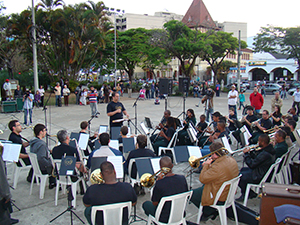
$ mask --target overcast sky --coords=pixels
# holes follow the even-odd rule
[[[247,22],[248,26],[248,37],[253,36],[259,32],[259,28],[268,24],[276,26],[287,27],[291,27],[300,26],[299,14],[300,2],[299,0],[288,0],[284,1],[278,0],[253,0],[249,1],[241,0],[203,0],[214,21],[222,22],[226,21],[235,22]],[[104,0],[105,5],[109,7],[121,9],[128,13],[145,14],[153,15],[156,11],[167,11],[183,15],[186,13],[193,0],[152,0],[148,1],[144,0],[112,0],[106,1]],[[31,0],[2,0],[6,8],[5,12],[6,14],[19,13],[24,10],[29,6],[31,6]],[[85,1],[79,0],[64,0],[64,3],[73,5]],[[36,5],[40,0],[34,0]]]

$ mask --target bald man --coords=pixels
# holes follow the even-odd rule
[[[172,171],[173,165],[170,157],[166,156],[165,156],[160,159],[160,167],[161,169],[165,167],[169,168],[169,172],[162,174],[159,175],[153,190],[151,201],[147,201],[143,203],[143,207],[144,211],[148,217],[150,213],[153,216],[155,216],[155,212],[158,204],[161,198],[167,196],[169,196],[181,193],[188,191],[187,183],[185,177],[181,175],[174,174]],[[160,218],[160,222],[167,223],[169,218],[170,208],[170,204],[166,203],[162,211]]]
[[[101,184],[95,184],[89,187],[86,192],[83,198],[83,202],[86,208],[85,211],[85,215],[87,220],[91,225],[91,207],[96,206],[124,202],[131,201],[134,206],[137,200],[136,194],[134,190],[130,184],[125,182],[118,182],[116,179],[116,172],[112,163],[107,160],[100,165],[101,175],[105,183]],[[104,224],[103,223],[102,213],[97,213],[96,224],[100,225]],[[122,224],[128,224],[128,220],[126,211],[123,215],[123,220]]]
[[[264,99],[263,97],[258,91],[257,87],[254,87],[253,92],[254,93],[251,93],[249,98],[250,100],[251,106],[255,108],[256,113],[260,113],[260,111],[264,103]]]

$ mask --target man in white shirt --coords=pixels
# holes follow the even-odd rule
[[[11,82],[10,84],[9,79],[6,79],[5,83],[3,85],[3,89],[5,90],[6,96],[6,100],[10,100],[14,99],[12,97],[11,86]]]
[[[236,105],[238,96],[238,92],[235,89],[235,85],[232,85],[231,87],[231,91],[229,91],[228,96],[228,104],[229,110],[231,107],[234,108],[235,115],[236,113],[237,115],[236,109]]]
[[[297,115],[299,116],[299,111],[300,113],[299,109],[300,105],[300,87],[297,87],[296,90],[296,92],[294,92],[293,97],[293,107],[295,107],[295,109],[297,105]]]

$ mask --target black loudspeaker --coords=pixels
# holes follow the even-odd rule
[[[182,92],[188,92],[189,90],[189,78],[179,78],[179,91]]]
[[[170,79],[164,78],[160,78],[159,81],[159,90],[161,94],[172,94],[172,80]]]

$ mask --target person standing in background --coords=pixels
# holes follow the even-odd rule
[[[293,97],[293,104],[292,106],[296,108],[297,105],[297,114],[299,117],[299,113],[300,109],[299,110],[300,104],[300,94],[299,87],[297,87],[296,90],[296,92],[294,92]]]
[[[45,91],[42,85],[40,85],[40,88],[38,90],[40,94],[41,99],[40,106],[43,107],[44,105],[44,97]]]
[[[65,84],[63,89],[64,103],[65,106],[68,106],[68,101],[70,93],[70,91],[66,84]]]
[[[27,122],[27,118],[29,113],[29,125],[33,124],[32,123],[32,114],[33,102],[34,98],[33,94],[30,93],[29,89],[26,89],[26,92],[24,96],[23,97],[24,106],[23,104],[24,114],[24,124],[28,125]]]
[[[62,92],[61,87],[59,83],[60,82],[57,82],[55,87],[54,90],[56,100],[55,105],[59,107],[61,107],[61,90]]]
[[[234,108],[235,115],[236,113],[237,115],[236,109],[236,105],[238,96],[238,92],[235,89],[235,85],[232,85],[231,87],[231,91],[228,92],[228,108],[231,109],[229,108]]]
[[[3,89],[5,90],[6,96],[5,95],[6,99],[6,100],[10,100],[14,99],[12,97],[11,86],[11,82],[10,84],[9,79],[6,79],[5,83],[3,85]]]
[[[259,88],[255,87],[254,86],[253,93],[250,94],[250,98],[249,96],[251,106],[255,108],[256,113],[260,113],[260,111],[264,103],[264,99],[260,93],[259,94],[258,89]]]
[[[245,97],[243,89],[239,95],[239,106],[238,110],[241,110],[241,106],[243,106],[243,111],[245,107],[244,105],[245,99]]]
[[[217,82],[216,87],[216,97],[219,97],[220,95],[220,86],[219,82]]]
[[[131,98],[132,92],[132,85],[130,80],[127,85],[128,94],[128,98]]]
[[[280,96],[279,92],[275,92],[275,97],[271,99],[271,112],[274,112],[275,110],[275,106],[279,106],[281,108],[283,104],[283,101],[280,97]]]
[[[91,112],[91,116],[94,117],[98,118],[97,113],[98,115],[97,104],[97,100],[98,94],[97,90],[95,90],[94,86],[91,86],[90,89],[89,93],[88,91],[88,96],[90,104]]]

